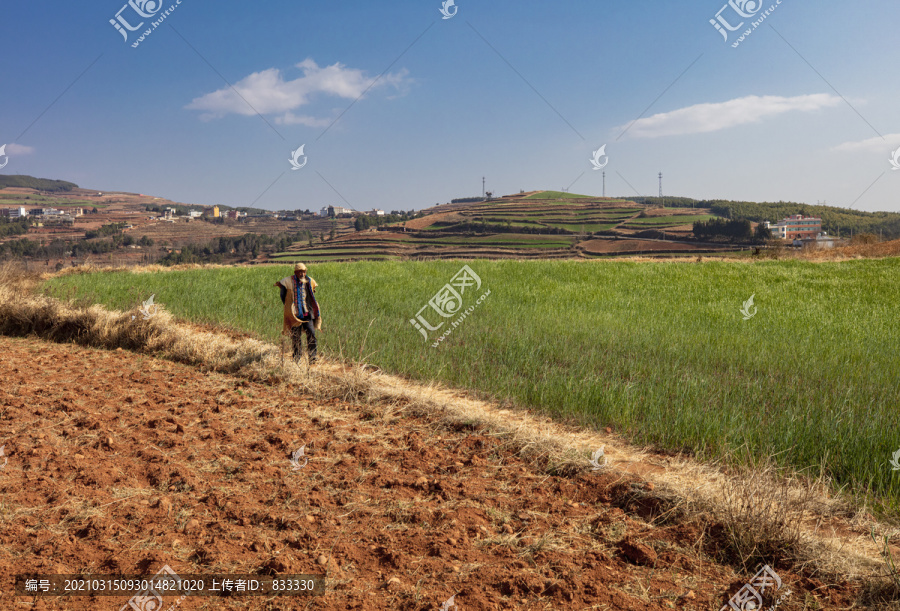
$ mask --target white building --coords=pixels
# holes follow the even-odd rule
[[[343,214],[350,214],[353,212],[350,209],[338,206],[328,206],[327,208],[323,208],[322,215],[325,216],[336,217]]]
[[[27,210],[23,207],[18,207],[9,209],[9,218],[22,218],[28,216]]]
[[[773,237],[783,239],[815,239],[818,235],[822,235],[822,218],[805,216],[799,214],[789,216],[776,223],[771,223],[766,220],[766,226],[771,230]]]
[[[384,216],[385,214],[385,210],[373,209],[369,214],[373,216]]]

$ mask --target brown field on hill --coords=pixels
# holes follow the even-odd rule
[[[432,214],[416,219],[410,220],[405,222],[405,227],[410,230],[421,230],[439,221],[452,221],[463,220],[461,216],[458,213],[448,212],[446,213]]]
[[[189,243],[208,241],[218,236],[238,236],[248,232],[238,226],[232,225],[215,225],[201,221],[186,222],[182,219],[175,222],[157,221],[134,228],[127,232],[136,239],[146,236],[160,242],[164,242],[177,247]]]
[[[391,240],[404,241],[408,241],[413,239],[410,234],[387,231],[377,231],[371,230],[367,232],[361,232],[346,234],[337,238],[334,242],[351,241],[372,241],[377,242]]]
[[[687,216],[696,215],[701,212],[693,208],[649,208],[643,211],[649,217],[672,216],[679,216],[677,215]]]
[[[582,242],[578,246],[590,253],[603,253],[657,251],[683,251],[704,250],[709,248],[708,246],[679,242],[652,240],[628,239],[595,239]]]

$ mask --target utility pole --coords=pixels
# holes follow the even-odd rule
[[[663,175],[661,171],[659,174],[659,196],[661,199],[662,195],[662,179]]]
[[[605,197],[605,169],[602,173],[603,181],[602,192],[602,196]]]
[[[485,179],[484,175],[482,180],[483,184],[483,194],[482,196],[484,199],[485,195]]]

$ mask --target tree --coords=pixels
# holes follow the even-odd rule
[[[773,238],[773,235],[771,231],[767,226],[762,223],[757,224],[754,236],[754,240],[758,243],[764,243]]]
[[[705,222],[701,221],[696,221],[693,226],[693,232],[696,237],[713,237],[720,236],[732,238],[736,241],[745,241],[751,239],[753,235],[752,223],[746,219],[739,219],[729,220],[721,218],[715,218]]]

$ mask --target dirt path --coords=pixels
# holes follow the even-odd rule
[[[749,578],[713,561],[718,549],[715,535],[692,523],[669,520],[645,492],[654,486],[620,469],[587,470],[571,475],[548,475],[524,461],[503,436],[488,430],[412,414],[400,403],[366,407],[299,396],[283,385],[270,386],[125,351],[109,351],[0,336],[0,438],[8,461],[0,472],[0,604],[6,609],[121,609],[128,597],[17,599],[12,590],[16,573],[152,574],[167,564],[179,574],[325,574],[326,594],[315,598],[187,598],[178,609],[438,610],[454,594],[457,611],[508,609],[719,609]],[[791,594],[779,609],[849,608],[854,590],[777,570]],[[309,463],[294,471],[290,457],[303,445]],[[177,600],[164,599],[164,610]]]

